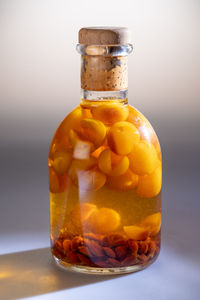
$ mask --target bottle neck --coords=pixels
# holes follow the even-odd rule
[[[81,96],[82,102],[100,102],[117,101],[127,103],[128,95],[128,55],[132,50],[132,45],[128,44],[128,45],[84,45],[78,44],[77,47],[78,52],[81,54]]]
[[[97,104],[97,102],[113,102],[113,101],[125,104],[129,103],[128,102],[128,89],[124,90],[114,91],[93,91],[89,90],[81,89],[81,104],[84,106]]]
[[[115,100],[121,102],[127,102],[128,80],[128,57],[114,57],[96,56],[88,55],[86,56],[81,56],[81,85],[82,93],[81,97],[83,102],[88,101],[96,103],[97,101],[106,102]]]
[[[113,91],[126,90],[128,87],[128,56],[120,57],[116,57],[96,56],[88,55],[86,56],[81,56],[81,88],[86,90],[99,91]]]

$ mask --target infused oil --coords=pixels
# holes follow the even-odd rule
[[[129,32],[126,28],[92,27],[79,30],[79,42],[77,49],[81,55],[81,84],[82,92],[80,104],[62,121],[54,136],[50,147],[49,158],[50,213],[51,229],[51,241],[52,253],[57,263],[62,266],[72,270],[88,273],[117,274],[137,271],[146,267],[152,263],[159,254],[160,246],[161,211],[161,184],[162,178],[161,151],[158,139],[152,127],[145,117],[135,108],[128,104],[128,54],[133,50],[129,40]]]

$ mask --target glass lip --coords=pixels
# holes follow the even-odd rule
[[[76,46],[76,50],[77,50],[79,54],[86,56],[88,55],[97,56],[107,56],[111,57],[118,56],[126,56],[131,53],[133,49],[133,45],[132,44],[118,45],[93,45],[77,44]]]

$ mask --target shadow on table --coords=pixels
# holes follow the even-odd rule
[[[56,266],[52,260],[51,254],[49,248],[43,248],[23,252],[0,255],[0,291],[1,299],[8,300],[33,296],[71,288],[91,284],[97,282],[108,280],[113,278],[113,276],[92,275],[81,274],[63,270]]]

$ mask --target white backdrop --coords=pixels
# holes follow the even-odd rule
[[[200,141],[199,137],[200,127],[200,80],[200,0],[103,0],[99,1],[36,0],[0,0],[0,197],[0,280],[0,294],[4,300],[19,299],[79,299],[122,299],[197,300],[199,296],[200,251],[199,224],[200,203],[199,199]],[[49,212],[48,189],[48,169],[47,165],[48,147],[53,133],[61,120],[79,101],[79,80],[80,58],[75,49],[79,27],[94,25],[128,26],[131,30],[134,50],[129,59],[129,102],[141,110],[151,121],[160,137],[163,153],[162,250],[158,260],[147,270],[134,274],[115,278],[103,279],[64,272],[52,266],[49,251]]]
[[[88,0],[80,1],[54,0],[0,0],[0,100],[1,104],[0,115],[0,125],[3,139],[8,142],[13,141],[18,142],[49,140],[54,130],[67,113],[79,102],[79,86],[80,58],[75,49],[79,27],[88,26],[108,25],[129,27],[132,32],[133,53],[129,56],[129,102],[142,111],[152,122],[158,131],[165,128],[166,139],[171,134],[171,142],[175,141],[177,135],[184,131],[191,141],[196,138],[194,133],[199,123],[200,99],[200,41],[199,37],[200,19],[200,1],[196,0],[131,0],[117,1],[112,0],[92,1]],[[183,129],[186,123],[188,128]]]

